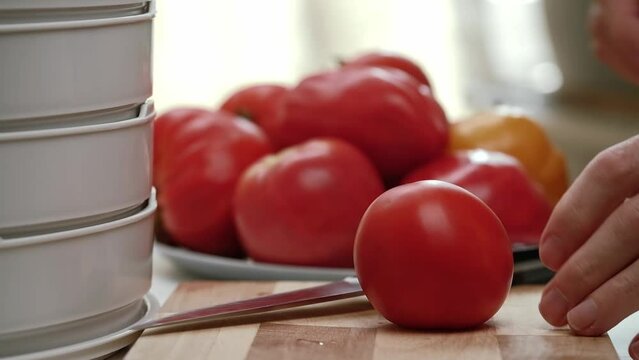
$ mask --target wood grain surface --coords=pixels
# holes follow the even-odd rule
[[[124,359],[271,359],[275,360],[296,359],[310,360],[319,359],[391,359],[395,360],[412,359],[590,359],[604,360],[618,358],[608,336],[592,338],[572,336],[566,328],[554,328],[541,319],[537,309],[542,287],[534,286],[519,286],[513,288],[504,306],[490,321],[478,329],[457,332],[415,331],[400,328],[387,321],[372,309],[364,297],[356,298],[222,321],[171,331],[158,329],[145,331],[126,355]],[[160,317],[176,312],[316,285],[308,282],[236,282],[205,281],[182,283],[161,309]]]

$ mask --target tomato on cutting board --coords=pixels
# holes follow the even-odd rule
[[[503,226],[493,211],[477,197],[459,186],[435,180],[426,180],[403,185],[390,189],[377,198],[366,211],[358,228],[354,251],[356,271],[363,289],[371,304],[387,319],[403,327],[426,329],[459,329],[479,326],[492,317],[504,302],[509,290],[513,274],[513,260],[510,242]]]
[[[266,157],[251,166],[243,175],[238,185],[234,204],[235,218],[242,244],[250,257],[256,261],[311,266],[338,267],[353,267],[353,245],[356,231],[360,220],[367,207],[384,190],[382,180],[372,164],[356,147],[338,139],[316,139],[286,149],[277,154]]]

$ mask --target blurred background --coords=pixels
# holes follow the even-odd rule
[[[228,95],[241,86],[262,82],[272,82],[292,85],[308,74],[336,67],[340,58],[345,58],[372,50],[386,50],[396,52],[413,59],[423,67],[433,83],[436,95],[452,121],[499,104],[518,106],[545,126],[553,140],[567,155],[571,179],[575,177],[596,153],[615,143],[639,133],[639,89],[623,81],[595,59],[590,50],[587,17],[589,0],[456,0],[452,1],[368,0],[247,0],[225,1],[190,0],[174,1],[158,1],[154,33],[154,98],[160,112],[178,106],[189,105],[216,107]]]

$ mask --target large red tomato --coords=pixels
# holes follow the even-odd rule
[[[235,199],[235,217],[242,243],[249,256],[258,261],[312,266],[353,267],[353,246],[356,230],[362,215],[370,203],[383,192],[383,185],[380,177],[371,163],[357,148],[343,141],[334,139],[315,139],[284,150],[277,154],[264,158],[249,168],[239,182]]]
[[[426,85],[421,84],[405,72],[396,69],[372,67],[346,67],[338,71],[328,72],[307,77],[284,96],[279,120],[285,144],[293,144],[317,137],[336,137],[347,141],[356,146],[366,154],[376,166],[385,180],[392,183],[414,168],[439,155],[444,151],[448,140],[448,122],[444,112]]]
[[[283,96],[289,89],[285,86],[273,84],[258,84],[239,89],[221,104],[221,110],[229,111],[246,118],[258,124],[270,138],[272,143],[279,148],[279,131],[277,119],[280,104]]]
[[[494,213],[478,198],[462,188],[445,182],[429,180],[398,186],[385,192],[372,203],[361,220],[355,243],[355,265],[357,274],[366,295],[374,307],[387,319],[401,326],[413,328],[442,329],[453,329],[473,327],[482,324],[494,315],[504,302],[510,287],[513,271],[513,260],[510,243],[504,228]]]
[[[173,134],[173,152],[165,155],[164,181],[158,195],[162,223],[173,240],[180,245],[201,252],[229,256],[238,256],[242,254],[241,247],[238,241],[232,215],[232,199],[238,179],[245,169],[258,159],[272,150],[265,134],[254,124],[225,111],[211,112],[201,120],[191,122]]]

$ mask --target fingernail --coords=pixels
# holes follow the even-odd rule
[[[639,360],[639,341],[636,341],[631,344],[629,348],[629,353],[632,358],[636,360]]]
[[[567,317],[568,322],[571,328],[578,331],[587,329],[589,327],[594,323],[597,317],[597,305],[590,297],[584,301],[568,312]]]
[[[566,314],[568,310],[568,303],[564,295],[556,288],[553,288],[543,295],[539,305],[539,309],[543,317],[551,324],[557,326],[563,326],[566,322]]]

